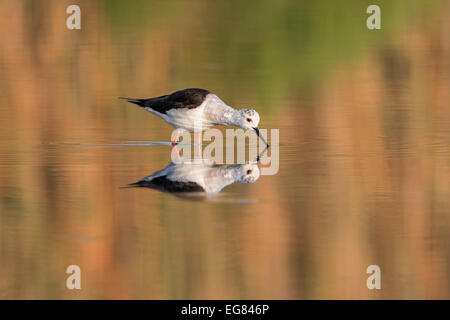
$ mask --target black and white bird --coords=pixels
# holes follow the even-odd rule
[[[255,182],[260,177],[260,171],[256,163],[249,163],[234,165],[214,165],[207,161],[202,162],[180,163],[171,163],[164,168],[142,179],[135,183],[130,184],[131,187],[142,187],[154,189],[164,192],[179,194],[215,194],[221,191],[225,187],[233,183],[238,181],[246,184]]]
[[[186,130],[190,132],[197,131],[201,132],[215,125],[237,126],[245,130],[253,129],[260,138],[258,127],[260,119],[259,114],[254,110],[248,108],[237,110],[224,103],[219,97],[205,89],[192,88],[177,91],[171,94],[152,98],[141,99],[129,98],[122,98],[141,107],[147,111],[158,116],[177,129],[172,140],[172,145],[176,144],[181,130]]]

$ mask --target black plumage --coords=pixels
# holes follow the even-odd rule
[[[188,181],[185,182],[181,181],[176,181],[168,179],[166,176],[159,176],[161,177],[156,177],[150,180],[142,180],[135,183],[129,185],[129,186],[150,188],[151,189],[155,189],[163,192],[176,193],[205,192],[204,188],[194,182]]]
[[[174,109],[179,109],[186,108],[191,109],[200,106],[203,102],[206,96],[210,93],[208,90],[197,88],[190,88],[188,89],[180,90],[168,95],[159,96],[159,97],[143,99],[125,98],[128,102],[136,104],[144,108],[149,108],[160,113],[167,114],[167,111]]]

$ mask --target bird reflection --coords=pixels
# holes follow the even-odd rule
[[[260,171],[258,164],[261,158],[268,149],[267,143],[265,149],[256,157],[255,161],[249,162],[243,164],[227,165],[223,165],[213,164],[209,159],[196,159],[191,162],[169,163],[165,168],[145,177],[138,181],[127,186],[132,187],[141,187],[153,189],[174,194],[180,196],[200,196],[211,195],[219,193],[223,188],[236,182],[247,184],[253,183],[259,179]]]
[[[211,164],[204,160],[199,161],[201,162],[183,163],[176,164],[172,162],[163,169],[143,178],[137,182],[130,184],[131,187],[142,187],[154,189],[164,192],[173,193],[181,195],[194,194],[214,194],[218,193],[225,187],[238,181],[245,184],[254,183],[260,177],[260,171],[256,163],[250,163],[235,165],[217,165]]]

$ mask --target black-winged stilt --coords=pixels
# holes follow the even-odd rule
[[[147,111],[158,116],[177,129],[171,144],[175,145],[178,139],[181,130],[186,130],[190,132],[196,131],[201,132],[215,125],[237,126],[245,130],[253,129],[260,138],[267,144],[267,143],[259,133],[258,125],[260,120],[259,114],[255,110],[246,108],[237,110],[224,103],[219,97],[205,89],[192,88],[177,91],[171,94],[147,99],[122,98],[141,107]]]

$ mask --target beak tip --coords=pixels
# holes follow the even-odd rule
[[[256,127],[253,128],[259,138],[261,138],[266,145],[268,149],[269,146],[270,148],[270,146],[265,140],[261,135],[260,137],[260,133],[258,128]]]

